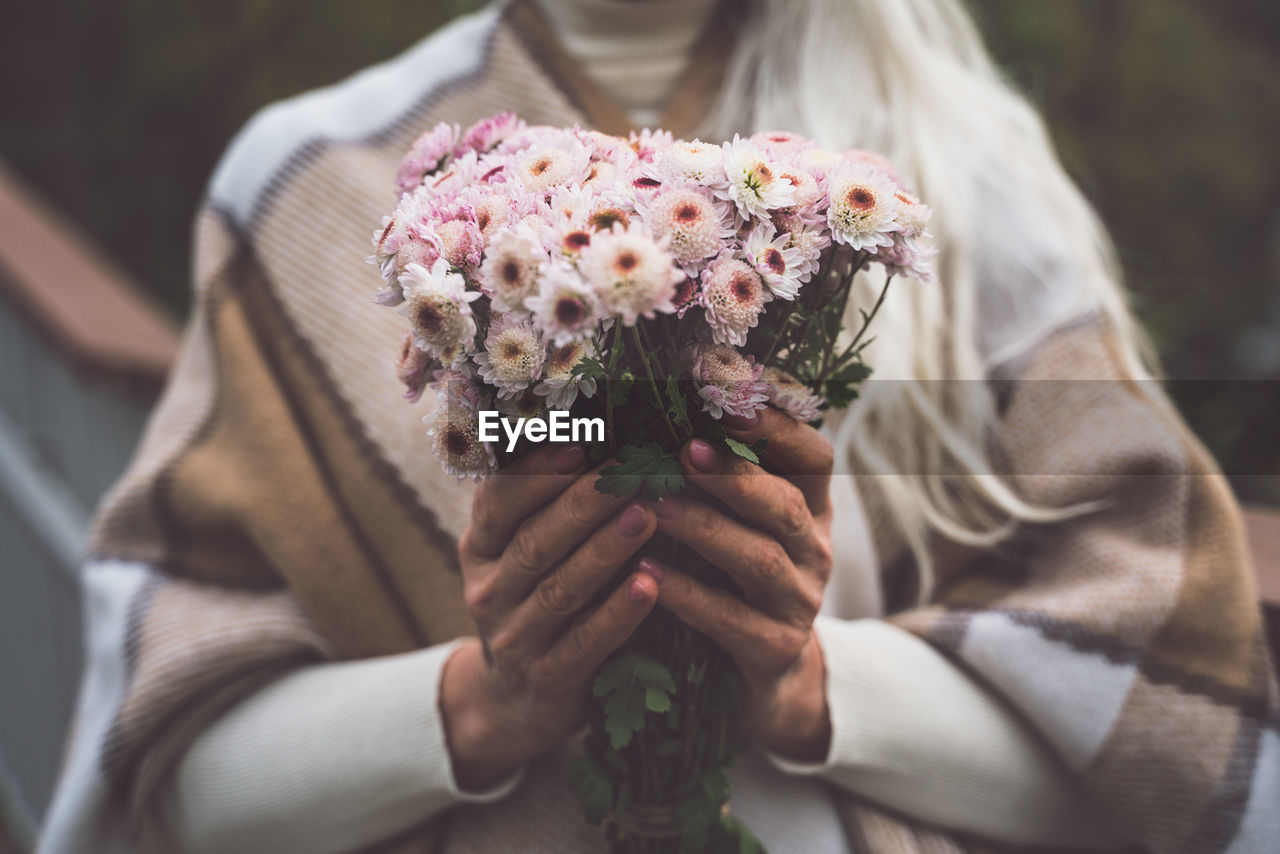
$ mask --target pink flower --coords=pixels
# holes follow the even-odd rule
[[[766,302],[766,288],[759,274],[745,262],[723,254],[708,265],[702,275],[701,303],[706,310],[706,318],[712,330],[713,338],[719,344],[745,345],[749,329],[755,327]]]
[[[451,364],[462,357],[473,342],[477,329],[470,305],[482,295],[477,291],[467,291],[464,277],[451,271],[448,262],[442,258],[437,260],[431,270],[417,264],[410,264],[399,278],[405,299],[398,311],[413,324],[414,343],[417,347],[446,364]]]
[[[809,422],[818,418],[825,400],[793,376],[777,368],[768,367],[763,370],[762,378],[768,386],[769,403],[800,421]]]
[[[543,269],[536,293],[524,302],[532,313],[538,328],[558,346],[593,335],[598,327],[598,302],[592,289],[577,271],[567,263],[551,263]]]
[[[637,209],[654,238],[667,240],[668,249],[677,262],[686,267],[699,268],[702,262],[718,253],[726,240],[734,235],[732,216],[727,206],[717,205],[710,191],[687,182],[666,184],[648,199],[637,200]]]
[[[402,340],[395,370],[396,376],[406,387],[405,398],[411,402],[417,402],[421,397],[428,382],[428,371],[433,361],[430,355],[415,345],[413,332],[406,331]]]
[[[640,317],[652,318],[657,312],[672,313],[675,309],[672,300],[676,286],[684,277],[671,256],[648,235],[637,229],[627,230],[616,224],[611,231],[598,233],[582,253],[579,270],[598,296],[605,312],[620,316],[624,325],[634,325]]]
[[[460,155],[469,150],[484,154],[517,131],[525,128],[525,123],[512,112],[504,112],[477,122],[466,129],[456,146],[455,153]]]
[[[426,176],[433,173],[441,167],[446,159],[453,151],[458,134],[458,126],[442,122],[419,137],[402,160],[397,171],[397,184],[401,192],[410,192],[421,185]]]
[[[533,294],[537,286],[540,267],[547,262],[547,254],[542,247],[539,236],[522,224],[513,229],[505,229],[494,235],[480,269],[480,279],[483,289],[489,294],[493,308],[501,312],[528,315],[524,304],[525,299]]]
[[[701,349],[697,352],[692,370],[694,380],[699,383],[698,394],[703,401],[703,410],[718,420],[726,414],[747,417],[764,407],[768,401],[768,384],[761,380],[762,366],[755,363],[752,357],[743,355],[732,347],[722,344],[716,344]]]
[[[771,223],[766,220],[755,227],[743,241],[743,252],[774,295],[785,300],[794,300],[801,286],[813,275],[808,272],[804,257],[798,249],[790,247],[790,234],[777,235]]]

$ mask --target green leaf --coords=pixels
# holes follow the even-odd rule
[[[600,492],[626,498],[639,492],[646,500],[655,501],[659,498],[678,494],[684,487],[685,483],[682,468],[675,453],[665,451],[657,443],[647,442],[639,445],[631,444],[622,446],[617,453],[617,463],[601,470],[594,487]]]
[[[701,788],[712,801],[723,804],[729,798],[731,785],[728,776],[723,768],[715,767],[704,773],[699,782]]]
[[[685,399],[679,383],[673,375],[667,378],[666,385],[666,395],[668,404],[667,411],[674,426],[692,427],[688,414]]]
[[[761,439],[749,446],[741,442],[730,437],[726,436],[724,440],[725,445],[736,455],[756,465],[760,465],[760,459],[758,453],[764,448],[767,443],[767,439]]]
[[[605,368],[602,362],[596,357],[592,357],[588,356],[581,359],[573,368],[571,372],[573,376],[585,379],[602,379],[605,375]]]
[[[629,744],[634,734],[644,728],[644,719],[647,689],[640,681],[634,680],[620,686],[607,695],[604,708],[605,720],[605,729],[609,735],[611,748],[618,751]]]
[[[670,694],[658,687],[652,686],[646,687],[645,700],[646,708],[650,711],[661,713],[667,712],[671,707],[671,698]]]

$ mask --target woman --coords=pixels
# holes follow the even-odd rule
[[[1101,227],[1054,157],[1033,111],[1002,85],[956,0],[818,0],[719,6],[707,0],[543,0],[502,4],[461,20],[400,57],[338,86],[266,110],[237,139],[213,179],[197,242],[198,307],[178,369],[135,463],[101,512],[87,575],[91,654],[73,747],[42,845],[44,851],[599,851],[563,781],[591,672],[658,602],[721,641],[745,672],[752,749],[735,773],[733,809],[775,851],[948,851],[1013,845],[1261,852],[1280,821],[1276,695],[1248,577],[1235,506],[1209,461],[1150,382]],[[680,456],[690,478],[735,508],[731,516],[686,499],[653,504],[598,495],[580,449],[532,454],[474,492],[443,476],[421,448],[420,408],[396,405],[381,346],[395,320],[358,307],[369,276],[355,250],[385,207],[399,154],[435,120],[468,122],[505,108],[548,125],[581,122],[615,133],[650,122],[706,140],[763,128],[798,130],[829,146],[883,150],[935,209],[940,283],[897,289],[878,324],[873,389],[824,436],[775,412],[732,426],[743,439],[769,438],[765,474],[752,474],[695,441]],[[584,604],[659,529],[708,554],[745,589],[741,600],[701,589],[674,567],[643,560],[595,611]]]

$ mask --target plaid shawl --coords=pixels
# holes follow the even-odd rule
[[[89,568],[91,661],[74,744],[45,840],[49,850],[105,850],[99,840],[123,839],[176,759],[211,717],[299,663],[382,655],[418,648],[469,633],[455,549],[470,504],[470,486],[446,477],[420,443],[422,409],[404,405],[390,367],[397,317],[368,304],[373,271],[362,262],[373,225],[389,206],[395,163],[420,130],[441,119],[466,123],[507,108],[538,124],[585,124],[624,133],[628,122],[559,51],[537,17],[519,2],[462,20],[386,66],[260,114],[233,145],[214,180],[197,228],[196,306],[174,374],[133,463],[98,515]],[[1211,461],[1166,407],[1122,381],[1102,330],[1084,323],[1054,335],[1026,362],[1021,380],[1008,388],[1001,437],[1011,482],[1030,500],[1052,507],[1099,500],[1099,511],[1016,539],[1009,547],[948,564],[929,604],[892,614],[891,620],[940,647],[1019,710],[1141,849],[1162,852],[1262,851],[1280,800],[1280,714],[1236,506]],[[845,792],[840,808],[855,846],[874,852],[994,851],[996,847],[895,817]],[[913,571],[870,484],[861,484],[890,586]],[[713,73],[688,77],[663,125],[687,134],[717,86]],[[442,835],[437,819],[379,850],[432,852]],[[716,69],[725,44],[712,39],[696,67]]]

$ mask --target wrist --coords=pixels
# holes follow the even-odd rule
[[[812,763],[825,761],[829,751],[832,734],[829,705],[826,690],[826,672],[825,659],[815,633],[795,667],[780,683],[767,726],[759,735],[758,741],[764,749],[783,758],[798,762]]]
[[[489,788],[515,772],[526,758],[518,750],[514,739],[504,732],[497,711],[503,707],[495,697],[479,641],[472,639],[459,646],[446,662],[441,677],[439,705],[455,781],[461,790],[478,791]]]

